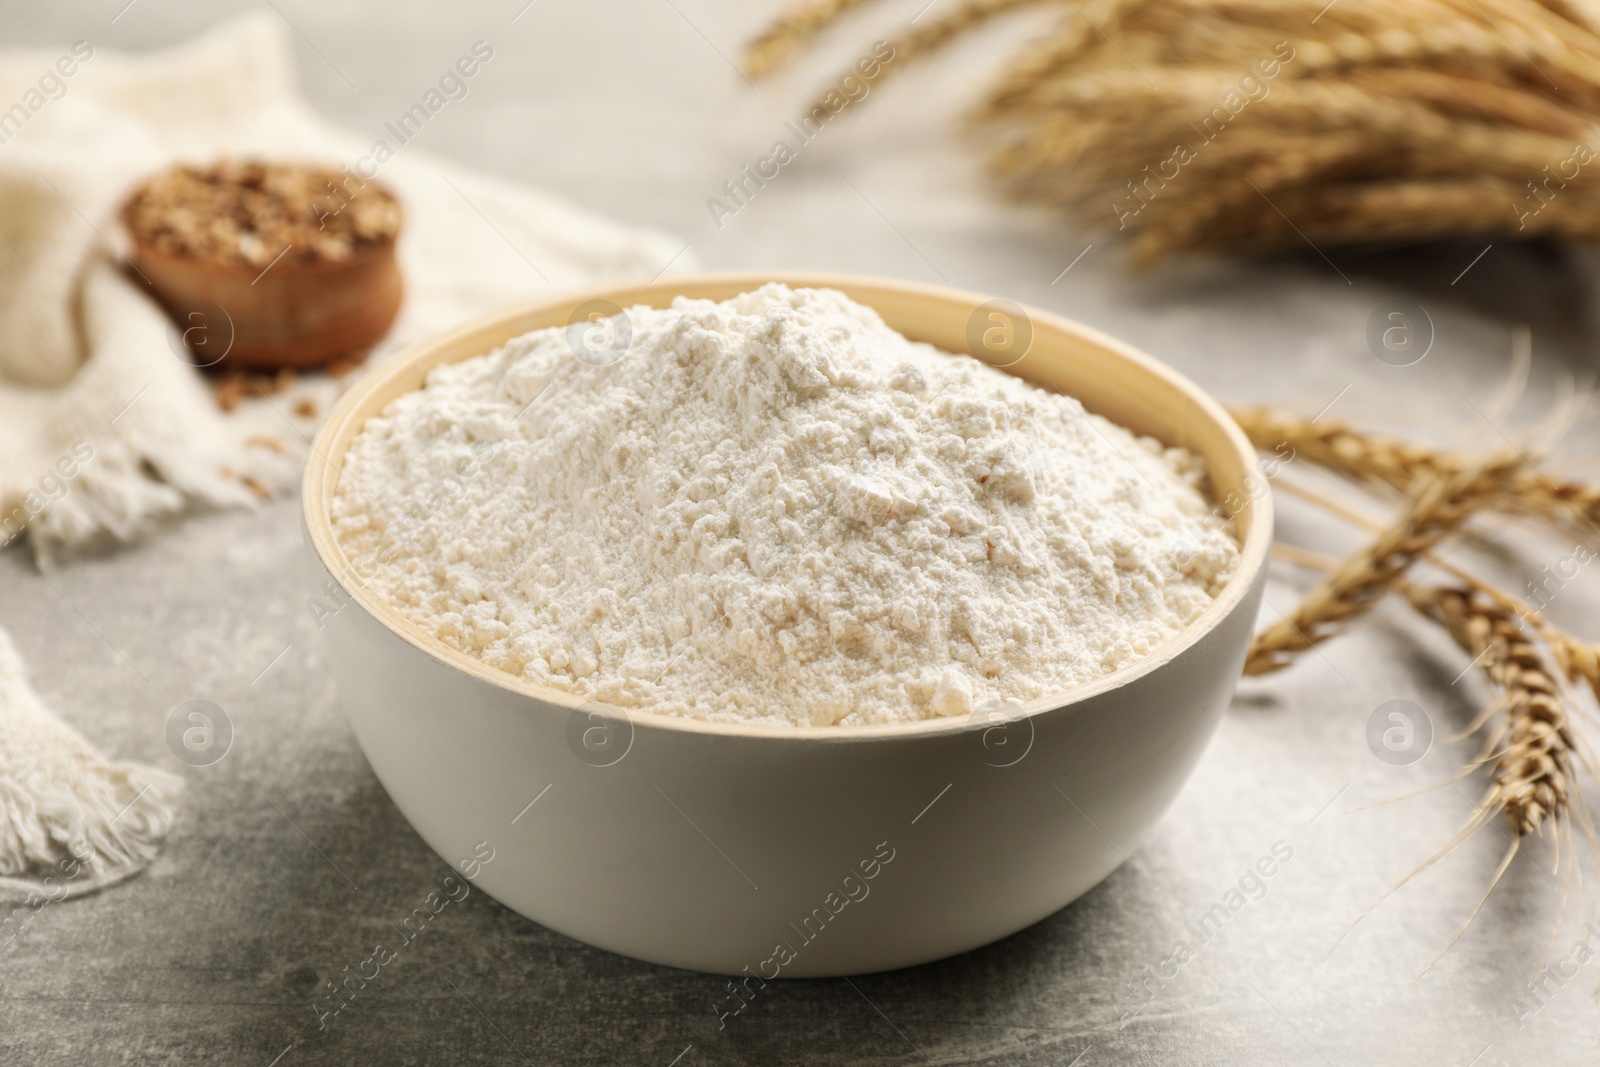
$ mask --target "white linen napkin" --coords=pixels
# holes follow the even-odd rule
[[[207,163],[226,155],[355,165],[385,137],[392,152],[375,174],[402,200],[406,220],[398,251],[408,293],[399,319],[372,359],[481,312],[545,292],[612,278],[656,275],[682,252],[682,242],[600,218],[554,195],[452,166],[381,130],[362,138],[335,130],[313,115],[296,93],[287,28],[268,11],[230,22],[182,46],[153,54],[121,55],[87,44],[0,52],[0,546],[28,542],[42,566],[69,550],[147,536],[165,520],[196,507],[250,505],[257,491],[281,492],[295,482],[315,418],[283,398],[259,399],[224,415],[199,373],[174,352],[172,327],[123,257],[115,210],[137,181],[177,161]],[[80,888],[101,885],[142,866],[171,822],[178,780],[160,771],[106,761],[79,735],[52,718],[34,696],[11,642],[0,631],[0,891],[52,874],[83,841],[94,853]],[[330,397],[337,383],[312,384]]]

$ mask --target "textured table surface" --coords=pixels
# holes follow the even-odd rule
[[[146,1063],[669,1063],[1438,1064],[1591,1063],[1597,1054],[1599,964],[1553,973],[1537,1001],[1522,1000],[1551,938],[1563,883],[1540,848],[1515,865],[1464,938],[1416,983],[1477,902],[1506,844],[1491,828],[1387,900],[1330,954],[1345,927],[1448,837],[1484,784],[1477,778],[1380,804],[1450,778],[1473,748],[1450,740],[1485,698],[1461,657],[1398,610],[1278,676],[1245,684],[1188,788],[1127,864],[1074,905],[1003,942],[946,962],[853,980],[787,982],[722,1030],[713,1011],[722,980],[633,962],[563,938],[476,894],[446,913],[325,1032],[309,1004],[322,981],[363,957],[386,922],[409,911],[446,871],[388,800],[343,721],[309,613],[294,500],[258,511],[194,518],[143,546],[40,575],[23,551],[0,553],[0,623],[16,636],[48,701],[107,750],[181,770],[188,783],[181,820],[165,853],[146,875],[110,893],[49,907],[0,953],[0,1063]],[[1137,273],[1112,244],[990,194],[954,123],[983,82],[985,59],[1028,30],[1028,18],[874,93],[867,107],[827,128],[748,205],[716,227],[704,202],[743,164],[766,154],[816,82],[797,77],[752,89],[727,61],[772,9],[722,0],[555,0],[363,5],[281,0],[273,6],[292,25],[305,93],[322,113],[374,137],[477,38],[493,42],[498,60],[423,135],[426,149],[557,191],[614,216],[679,232],[701,267],[830,269],[953,283],[1062,311],[1148,349],[1230,401],[1274,400],[1492,445],[1594,367],[1583,305],[1591,283],[1559,249],[1470,244],[1380,256],[1299,254],[1268,263]],[[172,0],[41,5],[2,0],[4,42],[145,49],[183,40],[235,5]],[[167,712],[189,698],[216,701],[235,724],[233,751],[209,769],[180,766],[163,740]],[[1437,331],[1427,359],[1405,368],[1376,360],[1364,339],[1370,315],[1393,299],[1424,305]],[[1428,714],[1438,741],[1418,764],[1390,767],[1367,747],[1368,717],[1388,700],[1410,700]],[[1180,966],[1170,946],[1277,844],[1292,853],[1258,896]],[[1519,323],[1532,327],[1533,379],[1515,413],[1491,404]],[[856,21],[825,53],[840,65],[917,14],[921,0]],[[1516,587],[1571,548],[1547,538],[1494,551],[1490,562]],[[1332,552],[1354,545],[1356,535],[1287,501],[1280,534]],[[1597,578],[1582,571],[1551,609],[1569,626],[1592,633]],[[1308,575],[1276,564],[1268,600],[1286,609]],[[1570,960],[1581,937],[1572,906],[1549,960]]]

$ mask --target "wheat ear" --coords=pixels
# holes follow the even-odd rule
[[[1580,639],[1553,627],[1546,626],[1541,629],[1541,634],[1549,645],[1557,664],[1569,680],[1587,686],[1600,701],[1600,646]]]
[[[1257,447],[1271,452],[1285,446],[1312,462],[1367,485],[1407,491],[1421,478],[1463,470],[1474,462],[1471,457],[1454,451],[1427,447],[1377,434],[1365,433],[1341,422],[1314,422],[1264,408],[1239,408],[1229,411]],[[1507,491],[1497,501],[1507,509],[1544,518],[1575,520],[1583,524],[1600,524],[1600,484],[1552,479],[1526,466],[1511,480]]]
[[[1245,661],[1244,674],[1260,675],[1285,667],[1293,654],[1313,647],[1344,623],[1366,611],[1397,585],[1413,562],[1435,546],[1505,486],[1524,463],[1520,454],[1508,451],[1495,454],[1467,468],[1428,479],[1396,522],[1381,532],[1366,550],[1355,555],[1309,593],[1295,610],[1258,634]]]
[[[1514,614],[1498,601],[1465,588],[1408,588],[1408,600],[1425,616],[1443,625],[1458,645],[1479,664],[1502,696],[1505,717],[1504,748],[1495,764],[1495,780],[1483,803],[1492,810],[1502,810],[1518,838],[1540,832],[1547,819],[1560,818],[1567,808],[1571,781],[1573,744],[1560,684],[1547,660]]]
[[[793,52],[808,42],[847,11],[860,5],[866,0],[809,0],[790,9],[747,46],[744,56],[744,69],[750,78],[760,78],[787,60]]]

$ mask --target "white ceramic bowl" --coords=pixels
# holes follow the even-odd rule
[[[530,329],[567,324],[574,307],[592,300],[663,306],[678,294],[722,300],[769,281],[836,288],[875,308],[894,329],[947,350],[968,351],[969,327],[987,299],[979,294],[888,281],[823,275],[735,274],[672,278],[655,284],[572,293],[495,315],[413,348],[370,375],[343,397],[320,434],[304,481],[304,513],[311,547],[330,581],[324,633],[342,704],[377,776],[418,833],[452,866],[493,852],[474,883],[519,913],[562,933],[615,952],[662,964],[760,978],[841,975],[907,966],[962,952],[1022,929],[1068,904],[1114,870],[1173,799],[1203,751],[1233,691],[1253,627],[1271,530],[1270,501],[1261,489],[1253,449],[1228,415],[1196,386],[1146,355],[1069,320],[1030,308],[1012,325],[1033,331],[1031,350],[1008,371],[1074,395],[1111,420],[1205,456],[1215,497],[1232,503],[1243,555],[1237,572],[1205,614],[1150,655],[1095,684],[1035,702],[1010,722],[958,719],[889,726],[792,728],[727,725],[604,709],[491,669],[419,630],[369,590],[335,541],[328,516],[338,468],[354,434],[394,398],[419,387],[430,367],[480,354]]]

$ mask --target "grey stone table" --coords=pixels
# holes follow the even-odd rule
[[[295,500],[249,512],[197,517],[138,547],[41,575],[22,551],[0,553],[0,623],[16,636],[52,706],[111,752],[167,765],[188,779],[181,822],[150,872],[110,893],[49,907],[0,954],[0,1064],[187,1063],[239,1064],[716,1063],[1279,1064],[1576,1064],[1596,1061],[1600,965],[1555,969],[1530,1001],[1562,897],[1543,850],[1516,864],[1464,938],[1419,981],[1413,981],[1471,912],[1505,845],[1490,829],[1388,899],[1330,954],[1348,924],[1450,835],[1484,784],[1476,779],[1383,804],[1451,777],[1472,747],[1449,739],[1485,698],[1459,655],[1397,611],[1274,678],[1246,683],[1192,782],[1126,865],[1074,905],[999,944],[933,965],[853,980],[785,982],[723,1029],[713,1011],[723,980],[633,962],[550,933],[477,893],[450,907],[325,1030],[311,1004],[323,982],[360,960],[447,872],[386,798],[343,722],[306,603]],[[867,106],[826,129],[750,203],[716,226],[705,203],[743,164],[765,155],[815,83],[798,77],[751,89],[727,61],[772,8],[721,0],[559,0],[341,5],[279,0],[272,6],[294,27],[305,92],[320,110],[355,131],[374,131],[409,105],[473,39],[493,41],[498,61],[423,136],[429,150],[559,191],[614,216],[678,231],[701,266],[835,269],[952,283],[1042,305],[1102,327],[1168,360],[1226,399],[1322,408],[1486,444],[1537,416],[1570,379],[1593,375],[1587,279],[1559,249],[1472,244],[1385,255],[1294,256],[1263,264],[1136,273],[1117,249],[1056,219],[995,200],[952,128],[995,55],[1035,24],[1027,18],[877,92]],[[46,6],[2,0],[4,42],[154,48],[194,34],[236,5],[185,0],[102,0]],[[209,769],[180,766],[163,741],[167,712],[189,698],[216,701],[237,729],[232,752]],[[1370,315],[1391,299],[1422,303],[1437,331],[1428,357],[1410,368],[1380,363],[1363,340]],[[1365,741],[1369,716],[1388,700],[1413,701],[1434,723],[1434,748],[1411,767],[1380,762]],[[1516,587],[1571,546],[1495,537],[1485,561]],[[1518,324],[1531,326],[1536,356],[1532,381],[1514,413],[1490,405]],[[837,65],[917,13],[919,0],[862,17],[824,52]],[[1351,546],[1355,535],[1286,500],[1281,535],[1331,552]],[[1582,571],[1551,607],[1566,624],[1594,634],[1595,575]],[[1239,887],[1251,900],[1202,944],[1189,925]],[[1266,613],[1288,606],[1308,575],[1277,567]],[[1571,960],[1582,935],[1573,901],[1548,960]],[[1272,850],[1289,857],[1259,882],[1249,872]]]

